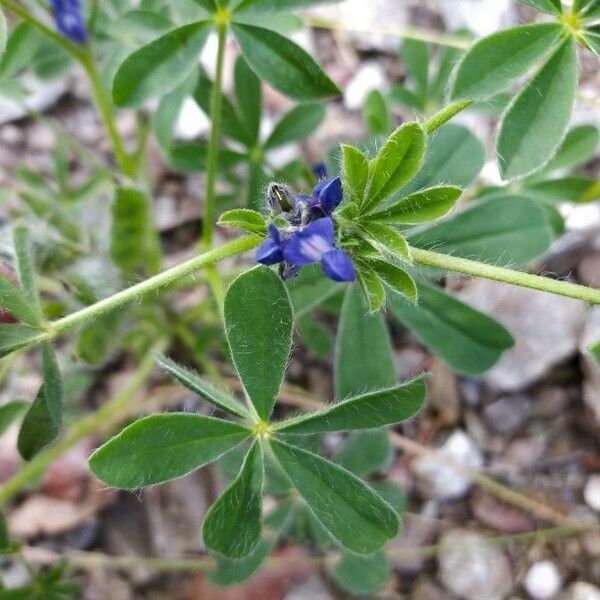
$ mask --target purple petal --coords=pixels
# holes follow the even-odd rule
[[[79,44],[85,44],[88,38],[86,26],[82,11],[80,0],[51,0],[51,6],[53,11],[57,29],[64,36]]]
[[[282,240],[280,232],[276,226],[272,223],[271,222],[268,226],[268,231],[273,241],[277,243],[277,244],[281,244]]]
[[[325,215],[331,215],[333,212],[341,202],[343,198],[343,193],[341,179],[338,177],[327,182],[327,184],[322,187],[318,194],[319,204]]]
[[[334,249],[323,256],[321,264],[325,275],[331,279],[338,282],[353,282],[356,278],[355,270],[351,260],[345,252],[339,249]]]
[[[320,262],[324,254],[330,251],[334,248],[335,235],[333,220],[329,218],[322,218],[311,223],[308,227],[293,234],[285,246],[284,253],[284,257],[286,261],[292,264],[301,266],[312,263]]]
[[[325,164],[323,163],[318,163],[314,165],[313,164],[312,170],[316,177],[320,179],[325,179],[327,176],[327,168]]]
[[[273,265],[283,261],[283,251],[280,244],[269,238],[262,243],[257,249],[255,255],[255,261],[265,265]]]

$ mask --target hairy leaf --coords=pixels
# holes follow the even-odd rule
[[[342,145],[343,168],[345,189],[349,193],[351,198],[359,203],[363,201],[368,178],[369,162],[366,156],[357,147],[346,145]]]

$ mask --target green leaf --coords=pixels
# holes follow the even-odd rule
[[[5,517],[3,512],[0,512],[0,551],[4,551],[8,550],[11,546],[11,540],[6,521]]]
[[[391,578],[391,567],[384,551],[380,551],[368,556],[361,556],[346,552],[342,553],[341,559],[333,566],[331,573],[338,586],[352,595],[373,597],[376,592]]]
[[[31,64],[38,49],[43,39],[35,28],[30,24],[26,22],[22,22],[13,29],[7,41],[5,53],[1,56],[0,71],[0,77],[7,80],[15,76],[22,70]]]
[[[258,211],[247,209],[232,209],[222,214],[219,219],[217,225],[232,227],[255,233],[265,235],[267,230],[265,217]]]
[[[569,131],[557,153],[543,169],[543,173],[549,173],[561,169],[572,169],[587,162],[594,156],[600,140],[600,132],[596,126],[592,125],[582,125],[573,128]]]
[[[235,415],[242,418],[249,418],[249,414],[245,407],[241,404],[227,391],[218,389],[195,373],[188,369],[179,365],[164,355],[158,355],[156,358],[157,363],[188,389],[204,398],[214,405],[228,413]]]
[[[412,194],[398,201],[382,211],[370,214],[366,218],[370,221],[385,223],[408,224],[418,224],[434,220],[444,216],[450,212],[462,194],[462,189],[454,186],[442,186],[425,189]]]
[[[147,240],[149,224],[148,219],[148,209],[149,201],[144,193],[134,188],[128,187],[120,187],[116,189],[116,194],[111,207],[112,216],[111,239],[111,256],[116,264],[125,271],[131,271],[143,264],[147,256]]]
[[[29,406],[27,402],[21,401],[12,401],[0,406],[0,435],[3,435],[10,426]]]
[[[369,162],[366,156],[356,147],[347,145],[341,145],[342,154],[344,181],[344,185],[346,192],[350,195],[351,199],[359,203],[363,200],[368,179],[369,166]]]
[[[600,342],[590,348],[590,351],[592,355],[598,363],[600,366]]]
[[[470,375],[476,375],[489,369],[498,361],[503,352],[514,345],[514,339],[504,327],[488,316],[474,309],[454,298],[440,289],[423,283],[418,283],[419,305],[415,306],[408,303],[399,297],[388,297],[388,307],[396,318],[414,333],[430,351],[437,355],[450,365],[455,371]]]
[[[590,202],[598,199],[600,192],[598,188],[598,180],[585,177],[566,177],[564,178],[552,179],[529,184],[523,188],[521,193],[533,198],[546,202]]]
[[[5,53],[8,36],[8,28],[6,18],[1,8],[0,11],[0,57]]]
[[[356,475],[361,477],[371,475],[388,469],[394,457],[394,452],[389,437],[387,429],[379,429],[354,432],[348,437],[346,443],[335,457],[335,462]]]
[[[168,93],[184,82],[198,63],[199,55],[210,30],[210,21],[201,21],[179,27],[136,51],[127,58],[119,68],[113,81],[113,100],[118,107],[139,107],[152,97]]]
[[[385,289],[380,279],[373,269],[367,263],[361,263],[358,267],[357,271],[358,281],[362,289],[369,306],[370,312],[376,312],[381,309],[385,302]]]
[[[520,0],[521,2],[530,6],[540,11],[555,15],[561,15],[563,11],[562,8],[561,0]]]
[[[367,97],[363,109],[364,119],[366,123],[368,132],[374,136],[382,136],[387,134],[391,127],[389,110],[386,102],[382,94],[377,90],[372,90]]]
[[[211,13],[215,12],[217,9],[217,7],[215,3],[215,0],[193,0],[194,2],[207,11]]]
[[[295,10],[293,9],[321,4],[340,2],[342,0],[241,0],[235,9],[235,13],[246,11],[268,12],[269,13],[273,12]]]
[[[248,135],[248,140],[251,147],[259,141],[260,128],[262,113],[262,96],[261,83],[242,56],[240,55],[236,61],[235,65],[234,74],[235,92],[240,114]]]
[[[554,53],[534,77],[515,98],[509,107],[503,119],[498,137],[496,150],[500,166],[502,177],[506,180],[524,177],[540,169],[552,158],[563,141],[570,119],[577,91],[578,73],[576,42],[570,37]]]
[[[293,322],[293,312],[287,289],[276,273],[266,267],[259,266],[243,274],[233,281],[227,292],[224,310],[227,336],[233,360],[246,391],[260,418],[266,420],[270,417],[283,378],[291,347],[291,338]]]
[[[417,40],[405,39],[402,44],[401,51],[404,66],[409,76],[415,83],[416,92],[419,98],[425,99],[428,91],[429,67],[429,53],[427,43]]]
[[[14,228],[13,239],[17,261],[17,268],[23,292],[32,307],[41,317],[42,311],[37,288],[35,269],[31,248],[29,233],[28,229],[24,226],[18,226]]]
[[[238,476],[209,510],[204,520],[202,531],[205,545],[212,551],[231,559],[240,559],[245,557],[255,550],[261,539],[262,521],[262,491],[264,479],[264,467],[262,453],[259,441],[255,441],[248,452]]]
[[[578,15],[585,20],[591,19],[595,19],[599,18],[600,14],[600,0],[576,0],[573,4],[573,12]]]
[[[429,138],[425,161],[417,176],[406,186],[402,189],[399,196],[406,196],[413,192],[435,186],[446,186],[451,185],[466,188],[473,182],[485,164],[485,149],[481,141],[464,126],[449,123],[434,132]]]
[[[370,260],[369,264],[385,284],[397,293],[402,295],[415,304],[418,299],[418,292],[414,279],[405,271],[397,266],[381,260]]]
[[[24,348],[45,338],[45,332],[27,325],[15,324],[8,324],[0,323],[0,358],[1,358],[19,349]]]
[[[331,432],[373,429],[402,422],[416,415],[420,410],[423,404],[426,390],[424,378],[419,378],[410,382],[385,389],[370,392],[341,401],[321,411],[284,422],[274,427],[279,433],[304,435]]]
[[[581,34],[582,37],[587,46],[596,56],[600,57],[600,26],[596,25],[597,26],[590,27],[584,30]],[[600,17],[600,11],[597,16]]]
[[[398,256],[407,261],[411,260],[409,248],[405,238],[396,230],[386,225],[375,222],[363,221],[360,226],[362,230],[366,233],[370,241],[384,251]]]
[[[426,137],[422,127],[417,123],[406,123],[393,132],[370,165],[369,180],[364,201],[361,207],[361,212],[368,212],[395,193],[413,178],[421,167],[425,153]]]
[[[549,247],[553,239],[552,231],[543,211],[537,203],[524,196],[510,195],[502,195],[478,202],[449,219],[410,236],[410,242],[414,245],[425,248],[434,248],[438,251],[485,262],[521,265],[543,254]]]
[[[196,142],[183,142],[175,144],[168,149],[166,153],[166,157],[169,163],[177,170],[188,173],[204,171],[206,168],[208,144],[204,141]],[[247,160],[246,155],[226,148],[219,148],[219,171],[225,173],[229,172],[238,164]]]
[[[62,378],[52,347],[47,341],[42,344],[42,361],[43,383],[34,401],[31,405],[22,422],[18,437],[18,451],[25,460],[30,460],[38,453],[55,440],[59,435],[63,419],[63,411],[64,389]]]
[[[341,94],[339,90],[309,54],[295,44],[279,34],[263,28],[233,22],[232,30],[240,46],[242,54],[254,72],[288,97],[303,102],[318,100]]]
[[[250,430],[237,424],[210,417],[183,413],[153,415],[139,420],[130,425],[94,452],[89,459],[89,465],[94,474],[109,486],[120,489],[131,490],[150,486],[183,476],[200,467],[213,461],[239,444],[250,436]]]
[[[337,541],[343,547],[358,554],[369,554],[378,550],[390,539],[397,535],[399,528],[399,520],[396,512],[359,478],[342,468],[312,453],[271,438],[269,443],[278,461],[308,506],[322,525]]]
[[[306,314],[297,320],[297,324],[298,330],[306,347],[314,353],[320,359],[325,360],[332,354],[334,346],[333,337],[328,327],[322,324],[310,314]]]
[[[316,130],[324,119],[326,110],[324,104],[306,104],[297,106],[289,112],[278,122],[273,131],[265,143],[263,147],[267,150],[292,142],[305,139]]]
[[[323,274],[321,268],[317,265],[310,265],[302,269],[297,277],[287,281],[286,285],[288,289],[292,303],[295,317],[298,318],[320,305],[326,300],[335,295],[341,288],[340,284],[332,281]]]
[[[0,307],[10,313],[19,320],[35,327],[42,325],[43,320],[36,307],[32,306],[28,299],[22,291],[11,283],[11,282],[0,274]]]
[[[486,99],[506,89],[512,82],[526,73],[530,67],[551,49],[557,42],[563,30],[559,23],[540,23],[521,26],[498,32],[482,39],[471,47],[458,65],[455,73],[451,95],[453,99],[467,98]]]

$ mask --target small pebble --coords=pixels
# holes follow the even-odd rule
[[[583,493],[584,499],[587,505],[594,510],[600,512],[600,474],[590,476],[585,486]]]
[[[555,597],[562,587],[562,578],[556,566],[552,561],[546,560],[533,564],[528,571],[525,577],[524,586],[528,594],[535,600],[549,600]]]
[[[600,590],[598,587],[586,582],[580,581],[574,583],[568,588],[568,592],[566,598],[569,600],[600,600]]]

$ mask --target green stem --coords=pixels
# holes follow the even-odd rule
[[[415,263],[428,267],[439,268],[468,275],[501,282],[521,287],[533,289],[576,299],[592,304],[600,305],[600,290],[549,278],[495,266],[471,260],[411,247],[411,253]]]
[[[213,89],[211,111],[211,130],[208,149],[207,163],[205,205],[203,220],[202,244],[205,249],[209,249],[212,245],[216,206],[216,186],[219,152],[219,145],[222,110],[222,86],[227,28],[225,23],[217,24],[218,32],[218,44],[215,79]]]
[[[422,124],[424,129],[427,134],[430,134],[437,129],[450,120],[460,112],[471,106],[474,101],[472,100],[460,100],[445,107]]]
[[[0,488],[0,507],[4,506],[18,493],[32,481],[37,479],[51,463],[80,441],[92,433],[105,427],[113,421],[116,414],[133,400],[148,378],[153,369],[155,363],[154,358],[155,352],[165,349],[163,344],[158,344],[143,360],[125,387],[111,400],[89,416],[76,423],[66,435],[54,445],[37,455],[32,461],[27,464]]]
[[[219,261],[244,252],[256,247],[262,239],[258,236],[253,235],[240,238],[202,254],[137,284],[68,316],[53,322],[49,325],[47,337],[52,337],[79,326],[88,321],[115,310],[130,302],[137,300],[168,286],[190,275],[196,271],[213,264]]]

